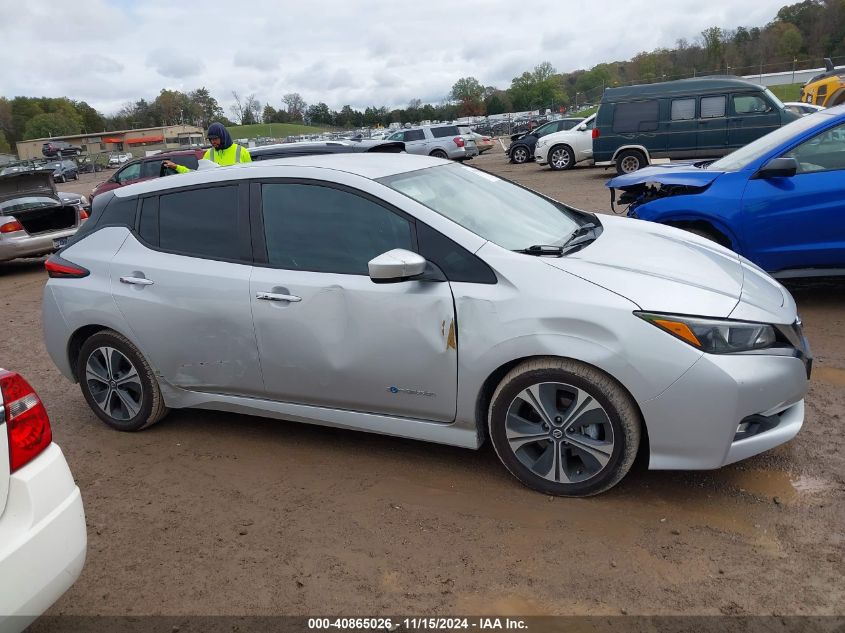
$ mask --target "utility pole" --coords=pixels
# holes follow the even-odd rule
[[[797,58],[794,58],[793,60],[792,73],[792,82],[790,83],[795,83],[794,78],[795,80],[795,68],[797,60]]]

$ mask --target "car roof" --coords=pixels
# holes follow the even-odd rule
[[[729,90],[745,90],[764,91],[764,87],[756,83],[735,77],[718,76],[693,78],[649,84],[643,84],[611,88],[606,88],[600,103],[605,103],[635,99],[703,93],[712,91]]]
[[[384,177],[447,164],[445,160],[420,155],[388,153],[340,153],[316,155],[295,156],[194,171],[184,174],[174,175],[142,182],[113,190],[117,197],[128,197],[193,185],[247,179],[284,177],[287,168],[312,168],[349,173],[373,180]],[[331,175],[326,173],[326,179],[331,181]]]

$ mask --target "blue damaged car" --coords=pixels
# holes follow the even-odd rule
[[[678,227],[707,237],[733,250],[779,278],[845,274],[845,106],[838,106],[804,117],[770,133],[718,160],[657,165],[611,179],[608,183],[613,204],[627,205],[627,216]]]

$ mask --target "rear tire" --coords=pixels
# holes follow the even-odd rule
[[[93,412],[106,424],[119,431],[139,431],[152,425],[164,417],[169,411],[165,404],[156,378],[150,366],[135,346],[123,336],[111,330],[102,330],[87,339],[81,347],[77,363],[76,373],[83,395]]]
[[[617,156],[615,163],[618,175],[632,173],[648,165],[648,161],[643,153],[638,150],[625,150]]]
[[[575,165],[575,155],[571,148],[565,145],[559,145],[550,149],[548,156],[548,163],[551,169],[555,171],[572,169]]]
[[[523,362],[505,376],[493,394],[488,414],[489,433],[495,450],[505,467],[526,486],[545,494],[561,496],[588,496],[598,494],[617,484],[629,471],[635,459],[640,442],[642,423],[639,411],[632,397],[611,377],[595,367],[570,359],[546,357]]]
[[[442,150],[435,150],[428,154],[432,157],[443,159],[448,159],[448,156],[446,152]]]

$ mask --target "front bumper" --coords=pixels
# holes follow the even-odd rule
[[[0,632],[20,631],[47,609],[73,584],[80,574],[85,561],[87,545],[86,525],[81,497],[61,450],[57,445],[52,444],[33,461],[11,475],[8,499],[0,520]]]
[[[54,252],[53,240],[59,238],[73,236],[78,229],[78,225],[66,229],[40,234],[33,236],[21,231],[0,237],[0,261],[8,261],[23,257],[32,257]]]
[[[797,356],[756,355],[752,354],[721,355],[704,354],[687,372],[660,395],[640,404],[648,432],[650,451],[649,469],[713,469],[756,455],[788,441],[796,435],[804,422],[804,398],[808,385],[807,363]],[[764,430],[749,436],[737,433],[739,425],[752,416],[761,416],[770,421]]]
[[[535,162],[541,165],[547,164],[548,146],[542,146],[542,148],[539,144],[535,147],[534,154]]]

